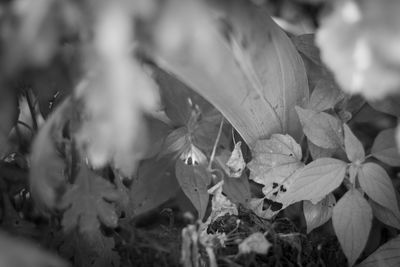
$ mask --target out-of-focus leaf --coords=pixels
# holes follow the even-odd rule
[[[302,108],[297,106],[296,109],[303,127],[303,131],[311,142],[320,147],[324,148],[335,149],[343,147],[343,133],[342,126],[340,120],[327,113],[323,112],[318,112],[311,110]]]
[[[302,35],[296,36],[291,38],[291,39],[297,50],[303,54],[308,58],[315,64],[322,66],[322,62],[321,62],[319,49],[315,44],[315,35],[313,34],[304,34]]]
[[[309,105],[309,109],[316,111],[322,111],[334,108],[336,104],[344,98],[344,95],[337,86],[333,80],[326,79],[322,79],[318,81],[311,95]]]
[[[76,226],[81,233],[90,237],[95,236],[99,233],[100,222],[108,227],[116,227],[118,222],[118,216],[116,212],[114,203],[118,201],[120,196],[118,191],[114,188],[112,184],[90,170],[86,164],[81,164],[79,171],[75,179],[75,183],[68,189],[63,197],[63,201],[62,206],[68,209],[63,214],[62,226],[66,232],[73,230]]]
[[[392,239],[380,247],[357,266],[357,267],[361,267],[390,266],[400,266],[400,256],[399,252],[400,248],[400,234],[398,236]]]
[[[400,9],[400,3],[392,0],[376,1],[362,1],[347,0],[335,2],[333,12],[324,19],[316,35],[316,41],[321,50],[321,56],[324,62],[332,69],[339,84],[349,93],[360,93],[370,99],[380,99],[391,93],[398,92],[400,81],[398,70],[400,65],[399,48],[400,41],[397,37],[398,28],[400,24],[398,13]]]
[[[290,184],[287,185],[287,192],[283,197],[282,202],[290,204],[303,200],[309,200],[315,204],[321,200],[339,186],[342,182],[345,175],[347,164],[343,161],[331,158],[320,158],[305,166],[305,167],[295,172],[290,179]]]
[[[400,229],[400,218],[399,214],[394,213],[389,209],[381,205],[370,199],[369,202],[372,208],[374,216],[383,223],[390,226],[395,228]]]
[[[360,163],[364,161],[365,157],[365,152],[362,144],[358,138],[356,137],[347,124],[343,124],[344,132],[344,139],[345,149],[347,156],[350,161],[355,163],[358,162]]]
[[[148,144],[147,150],[144,156],[144,159],[148,159],[153,157],[160,153],[161,150],[163,146],[165,140],[171,128],[165,123],[155,118],[149,117],[151,118],[146,118],[145,123],[147,127],[148,131]]]
[[[14,91],[2,88],[0,88],[1,97],[0,100],[0,159],[6,156],[8,148],[8,137],[10,132],[12,128],[16,123],[18,118],[18,103],[16,95]]]
[[[247,254],[253,252],[259,254],[267,254],[269,250],[269,249],[272,245],[265,237],[263,233],[259,232],[257,232],[252,234],[241,242],[238,247],[239,249],[239,253],[243,254]]]
[[[190,165],[186,165],[183,161],[177,159],[175,167],[176,176],[177,180],[183,191],[186,195],[191,201],[198,211],[199,219],[202,219],[205,215],[209,199],[208,188],[207,188],[211,181],[211,176],[207,170],[205,166],[201,165],[195,166]]]
[[[370,206],[357,189],[350,189],[338,202],[334,208],[332,218],[334,229],[344,253],[348,260],[349,266],[352,266],[360,255],[364,248],[367,242],[372,223],[372,210]]]
[[[31,166],[29,176],[30,189],[32,196],[39,208],[43,211],[48,208],[50,209],[55,208],[60,197],[62,197],[56,194],[62,192],[66,185],[67,179],[67,169],[66,160],[63,156],[60,149],[61,144],[64,142],[62,132],[65,125],[69,119],[73,108],[73,105],[70,98],[67,98],[52,114],[40,130],[35,139],[32,146],[31,161]]]
[[[400,217],[400,213],[393,184],[390,178],[383,167],[375,163],[365,163],[359,168],[358,173],[358,180],[361,187],[370,198],[379,204],[389,209],[396,215]]]
[[[152,50],[149,52],[162,67],[173,73],[180,79],[216,106],[241,135],[247,143],[251,144],[260,138],[267,137],[274,133],[282,132],[291,134],[297,138],[301,135],[298,119],[293,108],[296,105],[304,106],[308,99],[308,89],[305,71],[300,57],[288,38],[271,19],[264,7],[258,7],[247,1],[240,0],[230,1],[221,0],[204,2],[185,1],[185,5],[180,1],[170,1],[160,18]],[[217,20],[212,16],[216,11],[219,15]]]
[[[310,201],[303,201],[303,210],[306,221],[307,227],[307,233],[309,233],[316,228],[326,223],[332,216],[333,208],[336,203],[336,200],[333,194],[328,194],[325,198],[316,204],[314,204]]]
[[[172,197],[175,196],[179,188],[179,184],[174,176],[174,165],[170,159],[162,158],[157,160],[153,158],[142,162],[139,166],[138,171],[137,178],[133,180],[129,193],[130,199],[130,203],[127,209],[127,213],[136,216],[155,208]]]
[[[49,253],[45,252],[36,245],[27,240],[23,240],[14,238],[4,233],[0,233],[0,266],[9,267],[41,267],[45,266],[52,267],[65,267],[69,266],[68,264],[55,256]]]
[[[398,149],[396,145],[395,134],[395,129],[387,129],[382,131],[381,131],[375,139],[373,145],[371,149],[371,153],[374,157],[387,164],[391,166],[400,166],[400,154]]]
[[[400,117],[400,97],[398,96],[391,96],[382,100],[372,101],[367,102],[375,109],[382,112],[398,117]]]

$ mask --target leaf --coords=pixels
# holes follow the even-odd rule
[[[173,162],[169,159],[165,158],[157,159],[152,159],[142,161],[138,168],[137,178],[133,180],[129,193],[130,203],[126,212],[132,216],[137,216],[157,207],[172,197],[175,196],[179,188],[179,184],[174,176],[174,169]]]
[[[333,194],[328,194],[325,198],[316,204],[314,204],[310,201],[303,201],[303,210],[307,226],[307,233],[309,233],[313,230],[326,223],[332,216],[333,209],[336,203],[336,200]]]
[[[42,211],[55,208],[58,204],[57,201],[60,196],[56,193],[62,191],[66,186],[67,177],[65,171],[67,167],[65,159],[60,151],[60,147],[63,141],[62,132],[65,125],[69,119],[69,115],[73,107],[70,98],[67,98],[48,118],[33,141],[31,157],[31,166],[29,176],[30,191],[34,200],[38,208]]]
[[[384,169],[379,165],[375,163],[367,163],[362,165],[358,172],[358,180],[361,187],[370,198],[375,201],[379,204],[389,209],[396,215],[400,216],[400,212],[398,206],[394,187],[390,178]]]
[[[6,155],[9,149],[8,144],[8,137],[11,130],[17,122],[19,110],[18,109],[18,103],[16,93],[12,90],[1,88],[0,91],[1,95],[0,104],[0,159],[3,159]]]
[[[240,141],[235,144],[234,150],[232,152],[230,157],[226,163],[226,165],[229,169],[229,176],[235,178],[239,178],[243,175],[242,174],[246,167],[246,164],[243,158],[243,156],[241,148],[241,141]]]
[[[198,212],[199,219],[202,219],[205,215],[209,199],[208,189],[207,187],[211,181],[211,177],[206,168],[202,165],[195,166],[187,165],[181,160],[177,160],[175,166],[176,176],[177,180],[183,191],[190,200],[197,210]]]
[[[371,153],[374,157],[387,164],[391,166],[400,166],[400,155],[397,148],[395,138],[395,129],[392,128],[381,131],[375,139],[373,145],[371,149]]]
[[[394,213],[389,209],[381,205],[370,199],[369,202],[372,208],[374,216],[380,221],[385,224],[392,227],[399,229],[400,229],[400,218],[399,214]]]
[[[247,165],[250,170],[250,178],[256,182],[264,185],[263,192],[268,198],[273,199],[279,194],[275,192],[280,191],[281,186],[285,186],[286,179],[305,164],[301,163],[302,153],[301,148],[292,137],[288,135],[274,134],[267,140],[260,140],[256,142],[252,150],[253,158]]]
[[[146,118],[145,123],[147,125],[148,131],[148,143],[150,144],[147,148],[147,150],[144,156],[144,159],[148,159],[153,157],[159,154],[163,146],[163,144],[170,130],[170,126],[158,119],[150,117],[151,118]]]
[[[380,247],[356,267],[365,267],[386,266],[400,266],[400,253],[399,255],[400,247],[400,234],[398,236],[392,239]]]
[[[330,158],[320,158],[310,163],[303,168],[294,173],[290,179],[291,183],[286,187],[288,188],[287,192],[282,200],[282,202],[291,204],[303,200],[309,200],[314,204],[318,202],[335,189],[341,184],[345,176],[347,164],[341,160]]]
[[[297,49],[298,50],[308,58],[315,64],[322,66],[322,62],[321,62],[319,49],[315,44],[315,35],[313,34],[304,34],[290,38],[293,42],[293,43]]]
[[[0,234],[0,266],[15,267],[41,267],[45,266],[52,267],[64,267],[69,266],[68,264],[56,256],[44,251],[36,244],[30,241],[26,240],[22,240],[19,238],[12,237],[2,231]]]
[[[268,137],[274,133],[283,132],[299,138],[301,134],[299,121],[293,108],[296,105],[304,106],[308,100],[308,90],[305,70],[301,58],[288,37],[272,20],[264,7],[256,6],[247,1],[231,1],[222,0],[204,2],[186,1],[184,5],[179,1],[171,1],[169,8],[164,8],[165,13],[160,16],[155,33],[154,44],[142,46],[155,48],[149,52],[160,66],[174,74],[215,106],[242,136],[246,143],[251,144],[258,139]],[[171,43],[171,28],[178,33],[179,37],[176,42]],[[216,12],[220,15],[218,20],[209,15]]]
[[[296,106],[296,110],[300,119],[305,134],[310,141],[316,145],[323,148],[334,149],[341,147],[343,147],[343,132],[341,122],[336,118],[324,112],[317,112],[312,110],[306,109]]]
[[[113,203],[119,200],[119,192],[107,181],[90,170],[86,164],[81,164],[81,165],[74,184],[67,191],[63,197],[62,206],[67,208],[63,215],[62,224],[64,231],[68,232],[77,227],[82,234],[89,236],[95,236],[99,229],[101,223],[108,227],[116,228],[118,221],[118,215],[116,214],[115,207]]]
[[[364,161],[365,157],[365,152],[362,144],[358,138],[356,137],[347,124],[343,124],[344,132],[344,138],[345,148],[348,159],[352,162],[357,163],[361,163]]]
[[[330,157],[334,154],[336,150],[334,149],[328,149],[320,147],[314,144],[309,140],[307,140],[308,148],[311,155],[314,160],[319,158]]]
[[[382,100],[370,101],[368,102],[374,109],[390,115],[392,115],[396,117],[400,117],[400,97],[398,96],[391,96]]]
[[[340,90],[334,81],[329,79],[320,79],[316,85],[311,95],[309,104],[308,108],[317,111],[322,111],[334,108],[336,104],[344,98],[344,94]]]
[[[367,242],[372,223],[372,210],[367,201],[363,197],[359,191],[355,189],[350,189],[338,202],[334,208],[332,218],[334,229],[343,250],[343,251],[347,258],[350,266],[352,266],[360,255],[364,248]]]
[[[246,175],[242,174],[242,176],[237,179],[232,178],[225,176],[224,178],[223,191],[232,202],[237,203],[243,204],[249,201],[250,197],[251,197],[249,181]]]

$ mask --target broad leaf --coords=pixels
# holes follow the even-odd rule
[[[294,173],[290,180],[291,184],[287,185],[288,191],[282,201],[289,204],[303,200],[309,200],[314,204],[318,202],[335,189],[342,183],[345,175],[347,164],[343,161],[331,158],[320,158],[310,163],[303,168]]]
[[[340,90],[333,80],[327,79],[322,79],[318,81],[312,93],[310,98],[309,109],[316,111],[322,111],[334,108],[336,104],[344,98],[344,94]]]
[[[391,96],[382,100],[374,101],[369,101],[368,103],[375,109],[382,112],[398,117],[400,117],[400,97],[398,96]]]
[[[198,212],[199,219],[202,219],[205,215],[209,199],[208,188],[207,188],[211,181],[211,176],[207,170],[205,166],[201,165],[195,166],[190,165],[186,165],[183,161],[177,159],[175,167],[176,176],[177,180],[183,191],[190,200],[197,210]]]
[[[343,147],[343,133],[342,126],[340,120],[336,118],[331,115],[324,112],[318,112],[311,110],[302,108],[297,106],[296,110],[299,116],[305,134],[310,141],[316,145],[323,148],[334,149],[341,147]]]
[[[62,131],[69,118],[69,115],[73,107],[69,98],[68,98],[51,114],[35,138],[32,146],[31,165],[29,177],[30,189],[33,198],[38,206],[39,209],[43,211],[49,209],[55,208],[60,196],[56,194],[61,191],[65,188],[68,177],[66,177],[66,161],[62,154],[60,147],[63,142]]]
[[[391,166],[400,166],[400,155],[398,149],[396,145],[395,136],[395,129],[387,129],[382,131],[381,131],[375,139],[373,145],[371,149],[371,153],[374,157],[387,164]]]
[[[314,229],[326,223],[332,216],[333,209],[336,203],[336,200],[333,194],[328,194],[325,198],[316,204],[314,204],[310,201],[303,201],[303,210],[307,226],[307,233],[310,233]]]
[[[392,239],[380,247],[356,267],[372,267],[379,266],[377,267],[384,266],[400,266],[400,234],[398,236]]]
[[[297,50],[303,54],[308,58],[315,64],[322,66],[322,62],[321,62],[319,49],[315,44],[315,38],[314,34],[304,34],[302,35],[296,36],[292,38],[293,43],[297,49]]]
[[[160,66],[171,72],[218,108],[222,113],[241,135],[248,144],[252,144],[258,139],[268,137],[273,133],[284,132],[299,138],[301,134],[299,121],[293,108],[296,105],[304,106],[308,100],[308,91],[307,80],[302,60],[288,37],[272,20],[264,7],[255,6],[249,1],[238,0],[232,1],[220,0],[203,2],[187,1],[183,4],[179,1],[171,1],[170,5],[160,17],[157,26],[155,41],[149,54],[153,56]],[[172,30],[180,35],[174,41],[170,43]],[[219,15],[217,20],[213,15],[216,11]]]
[[[82,164],[76,178],[75,183],[67,191],[63,197],[63,206],[67,208],[63,215],[62,225],[65,231],[68,232],[77,227],[81,233],[90,237],[96,236],[99,232],[100,222],[108,227],[116,227],[118,222],[118,216],[116,212],[114,202],[118,201],[119,197],[119,192],[114,188],[112,184],[96,174],[85,164]]]
[[[134,178],[129,192],[129,196],[130,202],[128,208],[127,213],[136,216],[144,213],[160,205],[172,197],[175,196],[179,188],[178,182],[174,176],[174,163],[169,159],[163,158],[161,159],[151,159],[141,162],[138,168],[137,178]]]
[[[372,208],[374,216],[383,223],[387,225],[395,228],[400,229],[400,218],[399,214],[395,214],[389,209],[381,205],[370,199],[369,202]]]
[[[362,165],[358,172],[358,180],[361,187],[370,198],[379,204],[389,209],[395,214],[400,216],[400,212],[398,206],[394,187],[392,182],[386,171],[379,165],[375,163],[367,163]]]
[[[348,159],[352,162],[356,163],[360,163],[364,161],[365,157],[365,152],[362,144],[358,138],[356,137],[347,124],[343,124],[344,132],[344,137],[345,149]]]
[[[360,255],[364,248],[367,242],[372,223],[372,210],[370,206],[357,189],[350,189],[338,202],[334,208],[332,218],[334,229],[344,253],[348,260],[349,265],[352,266]]]

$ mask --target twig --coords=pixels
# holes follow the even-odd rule
[[[208,166],[208,170],[211,171],[212,169],[212,164],[214,160],[216,152],[217,147],[221,136],[224,120],[224,118],[222,117],[219,128],[218,132],[213,148],[210,158],[209,164]]]

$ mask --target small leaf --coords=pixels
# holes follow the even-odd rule
[[[311,95],[309,105],[309,109],[316,111],[322,111],[330,109],[333,109],[336,104],[344,98],[344,94],[340,90],[334,81],[329,79],[320,79],[316,85]]]
[[[206,168],[202,165],[195,166],[191,165],[186,165],[182,160],[177,160],[175,165],[176,177],[183,191],[198,211],[199,219],[202,219],[205,215],[209,199],[208,189],[207,187],[211,181],[211,177],[209,173]]]
[[[328,149],[320,147],[314,144],[309,140],[307,140],[307,142],[310,154],[311,154],[312,158],[313,159],[315,160],[319,158],[330,157],[334,154],[336,150],[334,149]]]
[[[400,216],[400,212],[398,206],[394,187],[392,182],[386,171],[379,165],[375,163],[367,163],[362,165],[358,172],[358,180],[361,187],[370,198],[375,201],[379,204],[389,209],[395,214]]]
[[[338,202],[334,208],[332,218],[334,229],[343,250],[343,251],[347,258],[350,266],[352,266],[360,255],[364,248],[367,242],[372,223],[372,210],[370,206],[357,189],[350,189]]]
[[[392,239],[380,247],[373,253],[356,267],[364,267],[387,266],[400,266],[400,234],[398,236]]]
[[[395,129],[391,128],[393,129],[388,129],[381,131],[375,139],[373,145],[371,149],[371,153],[374,157],[387,164],[391,166],[400,166],[400,155],[398,149],[396,145],[395,136]]]
[[[389,209],[381,205],[370,199],[369,202],[372,208],[374,216],[383,223],[387,225],[395,228],[400,229],[400,218],[399,214],[395,214]]]
[[[374,109],[382,112],[388,114],[398,117],[400,117],[400,97],[398,96],[391,96],[382,100],[374,101],[370,101],[368,102]]]
[[[296,172],[291,179],[292,183],[288,187],[288,191],[283,200],[284,203],[292,203],[304,200],[310,200],[315,203],[324,198],[328,194],[338,187],[342,182],[345,175],[347,164],[341,160],[330,158],[321,158],[312,162]]]
[[[343,124],[344,130],[344,138],[345,148],[348,159],[352,162],[357,163],[361,163],[364,161],[365,157],[365,152],[362,144],[357,137],[356,137],[347,124]]]
[[[228,177],[224,176],[223,192],[227,195],[229,199],[235,203],[245,204],[250,198],[251,197],[249,181],[246,175],[243,175],[237,179],[235,179]]]
[[[226,164],[229,169],[229,176],[232,177],[237,178],[241,177],[242,174],[246,166],[246,164],[243,158],[243,156],[241,148],[241,141],[239,141],[239,142],[235,144],[235,147],[229,159]]]
[[[340,120],[324,112],[317,112],[312,110],[306,109],[296,106],[296,110],[301,122],[305,134],[311,142],[320,147],[325,148],[335,149],[343,146],[343,135],[342,126]]]
[[[303,201],[303,210],[306,221],[307,227],[307,233],[310,233],[314,229],[326,223],[332,216],[333,208],[336,203],[336,200],[333,194],[328,194],[325,198],[316,204],[314,204],[310,201]]]
[[[251,252],[253,252],[259,254],[267,254],[269,250],[269,249],[272,245],[265,237],[263,233],[259,232],[257,232],[252,234],[241,242],[238,247],[239,249],[239,253],[242,254],[247,254]]]

